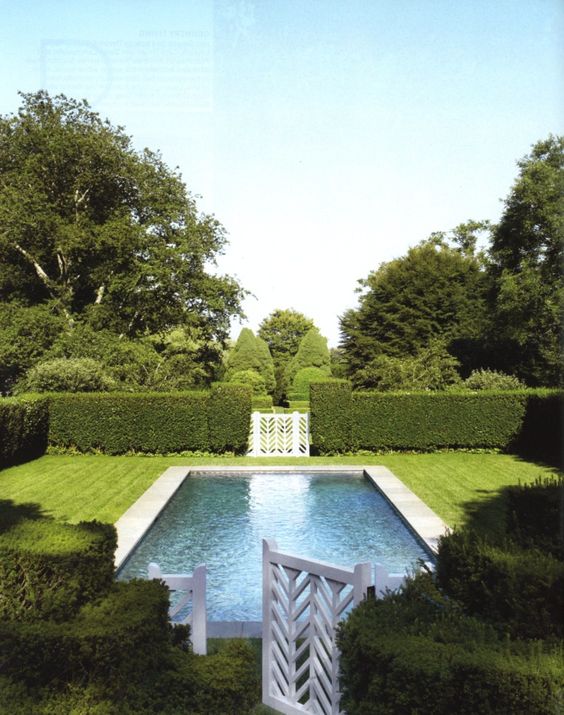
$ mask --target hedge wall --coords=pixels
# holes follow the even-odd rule
[[[509,391],[397,393],[367,392],[352,392],[350,382],[342,381],[338,383],[312,383],[310,404],[311,416],[312,446],[319,452],[346,451],[358,449],[377,450],[431,450],[439,448],[519,448],[525,444],[537,456],[548,458],[559,452],[562,393],[548,390],[531,390]]]
[[[42,456],[47,447],[48,425],[48,403],[44,397],[30,397],[23,398],[0,398],[0,468],[19,463]]]
[[[151,453],[166,453],[188,451],[244,451],[247,445],[251,410],[251,388],[241,385],[218,383],[208,392],[148,393],[99,393],[53,394],[49,396],[49,443],[55,446],[72,447],[84,452],[99,450],[109,454],[119,454],[131,451]]]

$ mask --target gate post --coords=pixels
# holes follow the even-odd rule
[[[259,456],[260,452],[260,443],[261,431],[260,427],[261,413],[256,411],[252,413],[253,425],[253,456]]]
[[[300,414],[297,410],[292,413],[292,456],[300,456]]]

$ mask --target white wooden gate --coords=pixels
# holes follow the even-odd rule
[[[148,578],[162,580],[171,591],[181,592],[180,598],[169,610],[169,618],[175,622],[186,623],[190,625],[192,646],[195,653],[202,655],[207,655],[207,621],[206,598],[206,578],[207,570],[205,565],[200,565],[195,568],[192,575],[186,574],[162,574],[159,564],[151,562],[148,567]],[[182,618],[182,613],[188,609],[191,604],[191,612]],[[180,615],[180,619],[175,618]]]
[[[262,665],[263,703],[287,715],[298,715],[302,713],[314,713],[318,715],[338,715],[340,695],[338,686],[339,656],[335,641],[335,630],[338,622],[349,608],[358,604],[365,596],[371,581],[371,563],[357,564],[352,570],[279,552],[275,541],[263,539],[263,660]]]
[[[252,413],[248,456],[309,456],[309,414],[295,411],[291,414],[276,414],[256,412]]]

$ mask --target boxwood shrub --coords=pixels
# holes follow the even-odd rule
[[[0,468],[15,464],[39,457],[45,452],[47,447],[48,425],[49,418],[47,400],[42,397],[28,396],[20,398],[0,398]]]
[[[351,407],[352,395],[352,390],[350,382],[343,380],[333,380],[329,382],[314,382],[310,384],[311,445],[317,452],[338,452],[350,450],[352,438],[352,411]]]
[[[340,627],[338,642],[341,653],[341,705],[348,715],[376,715],[398,713],[417,713],[424,715],[500,713],[548,715],[559,711],[564,683],[561,655],[557,648],[538,642],[534,645],[501,637],[491,628],[473,618],[462,615],[455,605],[425,592],[415,593],[408,588],[407,592],[380,600],[367,600],[360,604]]]
[[[116,545],[116,534],[114,526],[95,522],[83,522],[77,525],[72,525],[45,518],[31,519],[24,518],[6,528],[0,523],[0,619],[31,621],[46,619],[57,621],[64,620],[77,611],[82,605],[106,592],[112,583],[114,575],[114,564],[113,557]]]

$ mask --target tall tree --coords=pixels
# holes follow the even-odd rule
[[[518,162],[519,174],[505,202],[501,220],[493,230],[489,271],[493,286],[490,296],[493,319],[493,328],[490,340],[497,352],[497,366],[524,379],[530,385],[554,385],[562,383],[561,349],[562,319],[564,308],[564,231],[562,203],[564,194],[564,137],[551,136],[546,140],[536,143],[529,154]]]
[[[414,356],[432,340],[439,338],[449,343],[455,339],[480,337],[484,327],[486,281],[482,258],[474,253],[468,240],[464,245],[450,246],[443,234],[435,234],[429,239],[410,249],[405,256],[383,264],[366,279],[359,281],[362,292],[358,308],[347,311],[340,319],[341,343],[351,374],[362,369],[375,357],[380,354],[396,357]]]
[[[255,336],[252,330],[248,328],[243,328],[234,346],[227,355],[225,376],[228,380],[236,373],[253,370],[263,378],[267,392],[272,393],[275,387],[274,364],[268,346],[264,340]]]
[[[225,231],[213,216],[200,214],[178,173],[168,168],[158,154],[150,151],[136,152],[124,130],[101,119],[85,101],[76,101],[61,95],[52,98],[44,91],[24,95],[18,114],[0,117],[0,300],[32,305],[51,302],[71,327],[79,319],[130,337],[167,330],[180,325],[206,333],[206,339],[226,339],[231,316],[241,314],[242,289],[233,278],[208,273],[205,268],[225,248]]]
[[[296,354],[288,364],[286,368],[286,379],[288,384],[291,385],[297,373],[304,368],[314,367],[319,369],[327,375],[331,375],[331,360],[326,338],[320,334],[317,328],[311,328],[301,340],[299,348]]]

